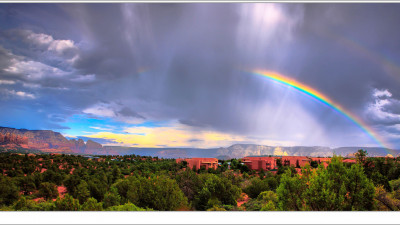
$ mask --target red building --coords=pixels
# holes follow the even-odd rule
[[[176,162],[179,163],[183,161],[186,161],[187,163],[187,167],[193,169],[194,166],[196,169],[205,168],[206,170],[210,168],[217,169],[218,165],[218,159],[216,158],[188,158],[184,159],[178,158],[180,159],[176,159]]]
[[[315,158],[315,157],[310,159],[313,161],[315,161],[319,164],[320,164],[322,163],[325,168],[327,167],[331,160],[331,158],[321,158],[319,157]]]
[[[293,165],[295,167],[304,167],[305,165],[310,163],[311,159],[307,157],[303,156],[282,156],[282,165],[287,166],[291,166]]]
[[[246,165],[247,165],[250,170],[259,170],[263,169],[264,170],[268,170],[277,169],[276,160],[277,159],[281,157],[244,157],[242,160],[242,162]]]
[[[354,159],[345,159],[344,158],[343,163],[356,163],[356,160]]]
[[[244,157],[242,160],[243,163],[248,166],[250,170],[273,170],[278,168],[277,165],[277,160],[280,159],[283,166],[293,166],[297,168],[302,167],[303,167],[307,164],[310,164],[311,160],[316,161],[319,163],[324,163],[322,164],[326,167],[330,161],[330,158],[313,158],[302,156],[281,156],[277,157]]]

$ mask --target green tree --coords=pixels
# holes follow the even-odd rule
[[[386,190],[390,192],[392,189],[387,176],[382,175],[380,172],[376,171],[374,171],[371,175],[370,179],[372,180],[375,186],[377,186],[382,185]]]
[[[118,192],[118,189],[114,186],[112,186],[109,191],[105,194],[103,201],[104,207],[106,209],[112,206],[119,205],[121,201],[121,197]]]
[[[253,199],[251,199],[247,202],[244,205],[247,211],[276,211],[277,209],[277,195],[275,192],[271,191],[265,191],[261,193],[260,193],[257,198]]]
[[[309,184],[303,196],[306,202],[306,210],[374,210],[374,199],[375,189],[373,183],[366,177],[360,164],[355,164],[348,168],[343,164],[341,157],[333,157],[329,165],[325,170],[321,165],[319,168],[314,174],[310,176]]]
[[[81,180],[81,178],[75,174],[71,175],[68,175],[65,180],[64,183],[65,187],[66,187],[69,194],[73,196],[75,196],[76,189],[79,184],[80,184]]]
[[[255,178],[250,179],[250,184],[246,187],[245,187],[243,191],[251,198],[257,198],[257,197],[261,192],[265,191],[270,190],[268,183],[266,181],[268,180],[262,180],[258,177],[253,177]]]
[[[39,196],[42,197],[47,200],[50,199],[56,198],[58,195],[58,191],[55,184],[48,182],[44,182],[40,185],[39,190]]]
[[[221,178],[213,174],[209,174],[206,179],[204,183],[203,187],[199,193],[195,198],[195,207],[200,210],[205,210],[212,207],[217,204],[228,205],[235,205],[237,204],[236,200],[240,197],[241,192],[240,188],[235,185],[233,185],[231,181],[223,177]]]
[[[282,174],[279,187],[277,188],[278,204],[280,209],[286,211],[291,211],[295,210],[298,211],[303,209],[304,205],[304,198],[302,197],[303,193],[307,187],[306,184],[306,180],[301,178],[298,174],[293,174],[291,170],[286,170],[284,174]]]
[[[20,190],[24,195],[28,195],[32,193],[31,192],[35,191],[36,187],[34,177],[29,175],[29,176],[18,177],[16,180],[17,183],[20,188]]]
[[[318,162],[313,160],[311,160],[310,165],[312,168],[318,168]]]
[[[400,178],[399,178],[395,180],[392,180],[389,182],[392,189],[395,191],[400,189]]]
[[[380,211],[385,211],[389,210],[392,211],[396,211],[400,210],[400,200],[396,199],[391,193],[388,193],[382,185],[380,185],[376,187],[375,191],[376,195],[375,198],[377,205],[377,209]]]
[[[359,163],[363,165],[366,161],[367,155],[368,155],[367,151],[361,149],[359,150],[355,153],[356,160],[358,164]]]
[[[98,203],[96,199],[91,197],[92,198],[87,199],[86,203],[85,201],[81,208],[84,211],[102,211],[103,209],[102,202]]]
[[[89,179],[88,184],[90,193],[90,197],[91,196],[95,198],[99,201],[103,201],[103,198],[107,190],[107,182],[104,181],[106,180],[101,181],[100,179],[95,178],[90,180]]]
[[[201,182],[197,174],[191,170],[185,170],[187,171],[182,171],[177,174],[176,179],[177,182],[180,188],[188,199],[189,201],[193,201],[195,195],[197,195],[201,188]]]
[[[73,198],[71,195],[67,194],[62,198],[58,197],[56,201],[55,202],[56,210],[59,211],[79,211],[80,209],[80,207],[79,200]]]
[[[63,176],[59,173],[55,172],[54,170],[49,168],[49,169],[44,172],[43,175],[43,180],[45,180],[47,182],[51,182],[56,184],[57,185],[61,185],[63,180]]]
[[[27,198],[23,196],[21,196],[21,198],[16,202],[14,206],[14,210],[19,211],[33,211],[35,207],[35,203],[33,201],[25,199]]]
[[[129,184],[133,182],[133,181],[131,180],[135,178],[127,178],[129,179],[125,179],[117,181],[116,183],[111,186],[114,187],[117,189],[118,193],[121,197],[121,199],[120,203],[123,204],[127,203],[128,202],[127,195],[129,189],[131,185]]]
[[[118,167],[114,167],[112,171],[112,183],[113,183],[117,180],[121,178],[122,178],[122,174],[120,169]]]
[[[6,206],[10,205],[19,199],[18,187],[15,185],[11,178],[4,176],[0,174],[0,206]]]
[[[75,197],[79,200],[80,204],[83,204],[90,196],[90,190],[89,192],[87,181],[86,183],[83,179],[77,187],[76,186]]]
[[[187,207],[187,199],[179,188],[179,187],[175,180],[173,180],[165,176],[160,176],[158,177],[151,177],[147,178],[143,177],[129,177],[129,188],[127,194],[127,199],[131,202],[140,207],[150,208],[152,209],[164,211],[170,211],[179,209],[181,207]]]
[[[275,192],[271,191],[267,191],[260,193],[256,200],[263,202],[263,204],[261,208],[261,211],[276,211],[277,209],[277,201],[278,203],[277,195]]]
[[[141,208],[135,205],[136,204],[129,203],[127,203],[123,205],[113,206],[107,209],[109,211],[146,211],[146,209]]]

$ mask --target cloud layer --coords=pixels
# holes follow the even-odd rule
[[[4,4],[0,6],[0,101],[5,110],[0,110],[0,125],[32,129],[54,129],[73,136],[88,136],[128,146],[218,147],[238,143],[252,143],[282,145],[371,146],[378,145],[358,127],[322,104],[292,89],[251,74],[252,68],[276,71],[314,88],[360,117],[393,147],[400,148],[399,134],[400,98],[399,46],[400,32],[397,27],[400,16],[400,6],[388,4],[305,4],[246,3],[240,4],[146,4],[133,3],[129,4]]]

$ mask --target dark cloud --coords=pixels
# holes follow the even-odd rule
[[[191,120],[180,119],[179,121],[182,125],[183,124],[190,126],[197,127],[203,127],[207,125],[203,124],[202,124],[195,121]]]
[[[383,107],[383,111],[390,112],[388,113],[396,114],[400,115],[400,101],[396,100],[395,101],[391,101],[386,105]]]
[[[400,104],[393,101],[381,108],[392,115],[386,119],[367,115],[366,109],[375,102],[373,89],[388,90],[394,99],[400,99],[400,73],[396,63],[400,50],[400,32],[396,26],[400,18],[400,6],[391,4],[181,4],[136,4],[8,4],[0,6],[0,80],[12,80],[16,83],[7,86],[0,84],[0,89],[10,91],[22,91],[36,95],[36,99],[2,99],[1,105],[11,109],[7,112],[1,112],[0,122],[10,126],[29,126],[26,128],[52,127],[85,110],[102,105],[97,111],[110,110],[117,117],[130,117],[155,121],[177,121],[194,129],[204,129],[277,140],[291,140],[298,144],[311,145],[345,145],[353,142],[375,144],[365,136],[355,134],[361,131],[351,122],[325,105],[262,77],[250,74],[246,71],[257,68],[276,71],[316,89],[370,124],[380,126],[382,131],[397,134],[398,131],[385,127],[397,123],[400,112]],[[90,114],[92,118],[99,118],[97,114]],[[342,133],[350,133],[345,138]],[[17,102],[27,107],[20,107]]]
[[[136,112],[131,109],[127,107],[123,107],[122,109],[118,111],[118,115],[119,114],[126,117],[135,117],[143,119],[144,119],[146,118],[142,116]]]

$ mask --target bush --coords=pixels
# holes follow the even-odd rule
[[[255,177],[250,180],[250,184],[246,187],[245,187],[243,191],[247,194],[248,194],[250,198],[257,198],[258,195],[262,192],[270,190],[275,190],[277,186],[277,182],[275,178],[273,177],[266,177],[268,178],[261,180],[259,177]]]
[[[135,205],[131,203],[127,203],[123,205],[113,206],[106,209],[109,211],[145,211],[147,210],[139,207],[138,207]]]
[[[233,185],[231,181],[226,178],[221,178],[213,174],[209,174],[204,182],[203,187],[197,196],[196,196],[194,201],[196,209],[205,210],[212,207],[216,204],[229,205],[237,205],[236,199],[240,198],[241,189],[235,185]]]
[[[71,196],[68,194],[66,194],[62,200],[59,196],[55,202],[56,210],[59,211],[79,211],[80,209],[80,207],[79,200],[75,199]]]
[[[58,195],[58,191],[55,184],[47,182],[45,182],[40,185],[39,194],[39,196],[45,198],[46,200],[56,198]]]
[[[17,186],[13,183],[11,178],[1,175],[0,176],[0,206],[8,206],[12,204],[19,199],[19,191]]]
[[[102,211],[103,209],[102,202],[98,203],[96,199],[91,197],[92,198],[90,198],[82,205],[81,209],[84,211]]]
[[[129,184],[128,190],[126,194],[128,200],[138,206],[146,208],[151,208],[156,210],[167,211],[177,210],[181,207],[187,207],[187,199],[182,192],[179,187],[175,180],[173,180],[165,176],[160,176],[158,177],[152,177],[148,178],[144,177],[132,177],[128,178]]]

